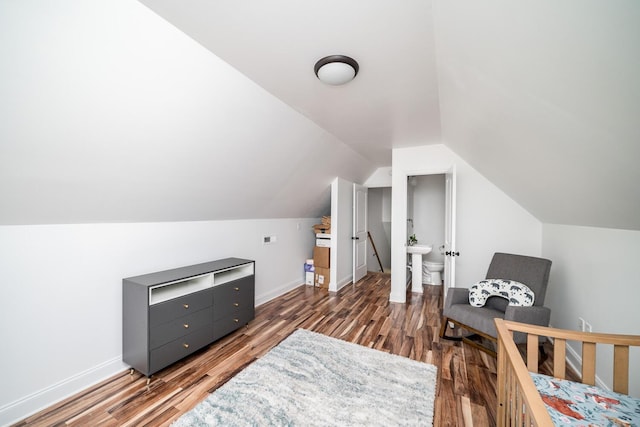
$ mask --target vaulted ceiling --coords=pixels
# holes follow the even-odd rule
[[[267,1],[195,0],[180,2],[169,0],[141,0],[149,7],[262,87],[379,165],[390,165],[392,147],[440,143],[441,136],[432,6],[431,1],[409,0],[399,3],[388,0],[361,0],[351,1],[331,0],[314,3],[306,1],[284,0]],[[337,87],[320,83],[312,69],[318,59],[335,54],[343,54],[353,57],[361,67],[356,79],[346,85]]]
[[[640,229],[640,140],[640,10],[639,1],[620,1],[490,0],[479,1],[417,0],[398,2],[387,0],[326,1],[315,4],[293,0],[257,1],[207,0],[140,0],[149,7],[277,97],[380,166],[390,164],[391,148],[444,142],[543,222]],[[329,87],[317,81],[311,69],[316,60],[329,54],[348,54],[360,62],[361,72],[354,81],[342,87]]]
[[[104,4],[64,1],[54,7],[26,1],[0,5],[0,51],[4,59],[0,71],[0,194],[3,200],[0,224],[121,221],[158,221],[315,216],[326,211],[329,184],[335,175],[361,183],[379,166],[390,166],[392,148],[444,143],[543,222],[640,230],[640,127],[640,2],[633,0],[529,0],[521,2],[506,0],[369,0],[306,2],[297,0],[247,1],[217,0],[116,0]],[[360,72],[354,81],[336,88],[316,80],[312,67],[319,57],[345,53],[360,62]]]

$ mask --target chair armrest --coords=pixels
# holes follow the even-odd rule
[[[542,306],[520,307],[522,306],[507,306],[505,313],[504,319],[523,323],[547,327],[549,325],[550,317],[550,309],[546,307]],[[526,342],[526,334],[519,332],[514,332],[513,339],[516,344],[518,344]],[[542,343],[545,339],[544,337],[540,337]]]
[[[449,308],[455,304],[469,304],[469,289],[465,288],[454,288],[448,288],[444,304],[444,308]]]
[[[550,319],[550,309],[546,307],[542,306],[520,307],[522,306],[507,306],[505,313],[504,319],[523,323],[544,326],[548,326]]]

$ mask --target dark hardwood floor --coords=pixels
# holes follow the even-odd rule
[[[20,422],[15,426],[152,426],[167,425],[194,406],[244,367],[264,354],[298,327],[439,366],[434,426],[495,426],[496,386],[496,359],[472,347],[456,342],[439,339],[442,299],[441,286],[426,286],[424,295],[407,293],[407,304],[389,303],[390,275],[370,272],[364,279],[354,285],[348,285],[335,295],[323,289],[302,286],[257,308],[255,320],[243,328],[153,376],[150,384],[138,373],[124,372],[107,380]]]

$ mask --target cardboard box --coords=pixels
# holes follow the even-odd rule
[[[315,286],[315,267],[314,262],[312,259],[308,259],[304,265],[305,277],[305,285],[314,286]]]
[[[313,230],[316,234],[321,233],[331,234],[331,225],[319,224],[317,224],[313,226]]]
[[[331,243],[330,235],[326,234],[316,234],[316,246],[323,247],[330,247]],[[325,236],[330,236],[328,237],[324,237]],[[323,237],[319,237],[322,236],[324,236]]]
[[[311,271],[312,272],[305,272],[305,285],[314,286],[315,286],[315,272]]]
[[[315,246],[313,252],[314,265],[316,269],[321,268],[330,268],[330,247],[323,247]]]
[[[317,286],[321,288],[328,288],[330,279],[330,269],[328,268],[322,268],[316,267],[315,278],[315,286]]]

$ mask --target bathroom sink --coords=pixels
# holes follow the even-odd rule
[[[407,253],[411,254],[412,266],[415,267],[411,269],[412,273],[412,292],[417,292],[422,293],[422,257],[432,251],[432,246],[424,245],[413,245],[411,246],[407,246]]]
[[[429,253],[433,250],[431,246],[423,245],[413,245],[411,246],[407,246],[407,253],[412,254],[419,254],[424,255]]]

